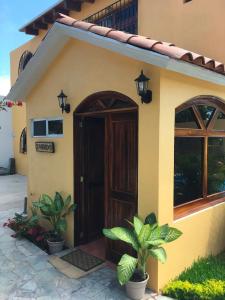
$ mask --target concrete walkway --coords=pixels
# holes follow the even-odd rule
[[[17,175],[11,175],[7,176],[0,176],[0,211],[6,210],[12,208],[18,208],[23,209],[23,204],[24,198],[26,195],[27,184],[27,180],[25,176]]]
[[[0,300],[18,300],[27,299],[31,300],[35,299],[40,300],[56,300],[60,299],[67,300],[73,299],[80,300],[128,300],[124,292],[124,288],[120,287],[117,281],[115,272],[109,268],[105,267],[85,277],[78,280],[69,278],[65,276],[48,263],[48,255],[37,247],[25,239],[19,240],[11,237],[13,231],[8,228],[4,228],[3,224],[8,218],[14,216],[15,211],[21,211],[23,207],[23,199],[26,193],[26,179],[20,175],[0,177]],[[164,297],[151,298],[150,292],[144,299],[156,299],[158,300],[169,299]]]

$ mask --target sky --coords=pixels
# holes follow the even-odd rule
[[[0,95],[5,95],[8,93],[10,86],[10,52],[14,49],[18,47],[33,37],[20,32],[19,31],[20,28],[34,18],[53,5],[59,1],[57,0],[0,0],[0,46],[1,44],[0,51]]]

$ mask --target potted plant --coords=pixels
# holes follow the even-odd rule
[[[111,229],[103,229],[103,234],[108,238],[114,240],[121,240],[131,245],[137,254],[136,258],[125,253],[120,260],[117,267],[117,274],[119,282],[122,285],[126,284],[126,289],[128,297],[135,300],[139,300],[144,297],[145,291],[149,276],[146,272],[146,264],[149,257],[151,256],[159,260],[160,262],[165,263],[166,259],[166,252],[162,245],[173,241],[181,236],[182,232],[175,228],[170,227],[166,224],[162,226],[158,225],[156,217],[154,213],[149,214],[143,223],[140,217],[134,216],[133,223],[128,221],[132,228],[115,227]]]
[[[33,207],[39,208],[43,218],[49,222],[52,228],[51,229],[49,236],[47,240],[48,245],[50,254],[53,254],[59,252],[63,249],[64,244],[64,240],[63,235],[67,228],[67,223],[66,216],[70,214],[76,208],[75,204],[71,204],[71,196],[69,196],[64,200],[60,193],[56,192],[54,199],[44,193],[37,202],[33,202]]]

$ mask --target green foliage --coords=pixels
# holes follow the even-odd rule
[[[156,217],[154,213],[149,214],[146,218],[144,223],[140,218],[134,215],[133,222],[128,221],[132,228],[115,227],[111,229],[103,229],[103,234],[108,238],[114,240],[120,240],[129,244],[133,247],[137,254],[137,258],[126,254],[123,255],[118,265],[117,269],[117,273],[118,279],[121,285],[122,285],[129,281],[134,275],[136,272],[139,276],[139,280],[144,280],[146,276],[146,263],[150,255],[165,264],[166,258],[166,251],[161,245],[171,242],[175,240],[183,234],[177,229],[170,227],[167,224],[162,226],[158,225]]]
[[[165,295],[173,298],[177,300],[224,300],[225,298],[225,281],[219,280],[215,280],[211,279],[206,281],[202,283],[191,283],[187,281],[181,281],[177,280],[170,283],[164,288],[163,293]]]
[[[60,238],[62,234],[66,231],[67,227],[67,225],[66,216],[70,214],[71,212],[75,210],[76,206],[75,204],[71,204],[71,196],[69,196],[64,200],[61,194],[57,192],[56,193],[54,199],[49,196],[45,194],[43,194],[37,202],[33,202],[33,207],[39,209],[42,215],[42,217],[50,223],[52,227],[52,232],[55,237]]]
[[[206,258],[202,258],[195,262],[193,264],[190,268],[188,268],[178,276],[175,280],[170,282],[163,290],[163,294],[179,300],[225,300],[225,253],[216,256],[210,256]]]
[[[191,267],[188,268],[179,275],[177,279],[183,281],[188,281],[192,283],[201,283],[207,280],[213,279],[220,280],[225,280],[225,253],[223,253],[216,256],[211,255],[205,258],[201,258],[194,262]]]
[[[14,218],[10,219],[7,220],[9,221],[3,224],[4,228],[5,226],[9,227],[16,232],[13,235],[13,237],[22,237],[26,235],[29,230],[37,226],[38,226],[39,218],[35,210],[32,210],[32,216],[30,217],[25,217],[17,213],[15,214]]]

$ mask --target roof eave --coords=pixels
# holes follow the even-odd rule
[[[220,85],[225,86],[225,76],[206,69],[186,62],[177,60],[155,52],[143,49],[127,44],[108,38],[86,31],[61,24],[56,22],[50,30],[45,39],[40,45],[33,58],[29,62],[26,68],[20,75],[18,79],[7,96],[7,99],[14,101],[20,100],[24,100],[36,83],[44,73],[46,69],[61,50],[70,38],[74,38],[78,40],[87,42],[88,43],[123,55],[158,67],[183,74],[188,76]]]

